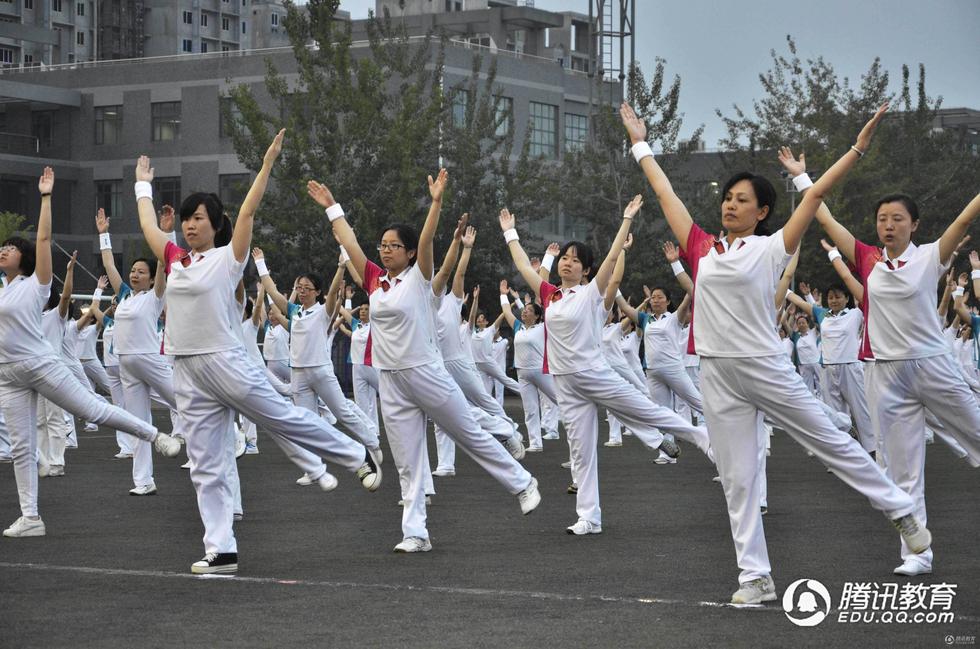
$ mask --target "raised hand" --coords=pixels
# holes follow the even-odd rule
[[[811,293],[810,287],[807,282],[800,281],[798,284],[798,288],[800,292],[804,295]]]
[[[652,293],[651,289],[646,285],[641,286],[645,296],[645,297],[649,299],[651,297]]]
[[[953,253],[954,256],[959,254],[962,248],[970,241],[971,237],[968,233],[960,241],[957,245]]]
[[[270,144],[263,158],[263,164],[267,166],[271,166],[281,154],[285,130],[284,128],[279,131]]]
[[[545,252],[553,256],[553,257],[557,257],[561,249],[560,245],[556,242],[551,242]]]
[[[135,170],[135,175],[136,181],[152,182],[154,178],[154,170],[150,165],[150,157],[143,155],[138,158]]]
[[[622,251],[628,251],[633,244],[633,237],[632,233],[628,233],[626,239],[623,244]]]
[[[66,273],[72,273],[77,262],[77,258],[78,252],[77,251],[73,251],[66,268]]]
[[[159,226],[162,231],[168,233],[174,231],[175,219],[174,208],[169,205],[163,205],[161,209],[159,220]]]
[[[467,226],[465,234],[462,236],[461,241],[464,248],[472,248],[475,242],[476,233],[476,229],[471,226]]]
[[[957,282],[957,286],[961,288],[965,288],[968,284],[970,280],[970,274],[963,272],[958,275]]]
[[[798,160],[794,158],[792,150],[788,147],[782,146],[779,151],[778,158],[780,162],[786,170],[790,177],[796,177],[806,172],[805,154],[801,152]]]
[[[109,232],[110,219],[106,216],[103,208],[99,208],[96,218],[96,222],[97,232],[100,234],[104,234]]]
[[[351,285],[345,287],[345,298],[348,299],[352,299],[354,295],[354,287]]]
[[[970,252],[969,259],[970,263],[973,270],[980,270],[980,256],[976,250]]]
[[[472,290],[472,294],[474,301],[478,300],[480,292],[480,287],[479,285],[475,285]]]
[[[627,131],[632,144],[640,142],[646,141],[647,129],[645,122],[638,116],[630,105],[624,102],[620,108],[620,113],[623,124]]]
[[[506,296],[509,292],[509,288],[508,283],[506,279],[501,279],[499,286],[500,294]]]
[[[867,122],[858,135],[855,146],[863,154],[867,149],[870,144],[871,139],[878,125],[881,121],[889,108],[888,101],[880,106],[873,117]]]
[[[458,241],[462,238],[465,232],[469,217],[468,213],[464,213],[458,221],[456,229],[453,234],[453,238]]]
[[[430,194],[434,202],[435,201],[440,201],[448,182],[448,173],[446,169],[442,168],[437,175],[437,177],[434,181],[431,175],[427,178]]]
[[[54,181],[54,173],[52,167],[45,167],[39,179],[38,186],[39,192],[43,194],[51,193],[53,191]]]
[[[252,257],[256,262],[264,258],[264,253],[262,249],[258,247],[253,247],[252,252]]]
[[[520,296],[517,290],[513,288],[510,288],[509,292],[511,296],[512,297],[516,300],[520,300]]]
[[[623,218],[626,219],[632,218],[639,212],[643,202],[642,195],[637,194],[626,207],[624,211]]]
[[[502,208],[499,214],[499,221],[502,232],[510,229],[515,228],[516,220],[515,216],[511,214],[507,208]]]
[[[529,292],[525,292],[524,296],[524,300],[523,300],[525,304],[532,304],[533,300],[532,296]]]
[[[956,283],[954,275],[955,271],[951,270],[946,274],[946,285],[948,290],[952,291],[956,287]]]
[[[834,246],[824,239],[820,239],[820,243],[824,250],[829,253],[833,250],[836,250],[836,246]]]
[[[314,180],[309,180],[307,186],[308,195],[323,208],[328,208],[335,204],[336,202],[328,187]]]
[[[679,250],[672,242],[668,241],[662,244],[662,249],[667,262],[671,264],[679,260]]]
[[[97,289],[104,291],[109,285],[109,281],[107,275],[102,275],[97,282]]]
[[[541,259],[538,257],[533,257],[529,259],[530,265],[533,271],[536,273],[541,266]]]

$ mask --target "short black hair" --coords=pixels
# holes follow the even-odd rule
[[[215,248],[230,244],[232,232],[231,220],[224,211],[223,203],[215,193],[195,192],[183,199],[179,212],[179,218],[181,222],[188,220],[194,213],[199,205],[204,205],[210,223],[215,232],[214,243]]]
[[[654,286],[649,289],[652,296],[653,291],[659,290],[664,294],[667,300],[669,306],[673,306],[673,304],[670,292],[666,288],[659,286]]]
[[[409,261],[410,266],[416,262],[419,238],[417,230],[413,226],[403,223],[393,223],[383,228],[382,232],[382,236],[389,231],[395,231],[405,248],[406,253],[411,252],[417,253]]]
[[[320,294],[316,300],[318,303],[324,301],[324,297],[322,287],[322,282],[321,278],[318,274],[311,272],[306,272],[297,276],[297,281],[300,279],[307,279]]]
[[[133,260],[130,266],[132,268],[135,264],[140,262],[145,263],[148,268],[150,279],[151,287],[155,281],[155,265],[148,258],[140,257]]]
[[[768,211],[765,218],[758,222],[755,229],[755,234],[765,236],[771,234],[767,223],[775,208],[778,196],[774,187],[770,181],[764,177],[750,172],[744,171],[735,174],[725,183],[720,194],[721,202],[724,202],[726,196],[734,185],[744,180],[749,181],[753,188],[759,208],[768,207]]]
[[[912,221],[916,223],[919,219],[919,213],[917,205],[913,199],[909,195],[902,193],[891,193],[879,198],[876,203],[874,212],[876,217],[878,211],[883,204],[895,202],[901,203],[909,213]]]
[[[575,255],[580,261],[583,267],[583,271],[586,277],[590,277],[594,266],[594,255],[590,246],[584,242],[572,240],[565,243],[562,247],[558,255],[558,259],[564,256],[570,248],[574,247],[576,251]]]
[[[20,269],[21,273],[27,276],[34,274],[36,263],[36,247],[34,243],[20,237],[10,237],[3,242],[3,247],[10,246],[16,247],[21,256]]]
[[[833,283],[826,289],[826,293],[829,297],[830,292],[837,292],[843,295],[848,304],[850,303],[850,299],[851,297],[850,293],[843,284],[839,283]]]

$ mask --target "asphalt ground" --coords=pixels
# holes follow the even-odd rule
[[[769,513],[764,522],[779,596],[798,578],[818,579],[831,597],[828,619],[809,629],[791,624],[780,602],[740,609],[727,605],[738,576],[723,495],[707,459],[689,444],[677,465],[660,466],[635,438],[627,437],[622,448],[599,448],[604,533],[581,538],[567,535],[563,529],[575,521],[574,497],[565,493],[570,473],[558,465],[568,457],[565,440],[553,441],[523,462],[539,480],[543,503],[529,517],[521,516],[518,502],[460,452],[455,478],[436,478],[437,494],[427,512],[433,552],[398,556],[391,549],[401,539],[397,479],[386,448],[384,485],[377,493],[366,493],[352,476],[335,470],[341,485],[331,494],[293,484],[300,473],[260,430],[258,454],[239,459],[246,519],[236,524],[240,569],[237,577],[193,577],[188,566],[203,555],[202,529],[188,473],[178,467],[185,459],[154,457],[157,497],[129,497],[131,462],[114,459],[115,436],[106,429],[81,436],[80,448],[68,451],[66,477],[40,480],[40,509],[47,526],[46,538],[0,539],[0,647],[617,647],[935,647],[976,645],[980,635],[979,474],[938,442],[927,453],[927,500],[936,556],[933,575],[906,579],[890,573],[898,563],[899,538],[885,518],[778,430],[769,460]],[[957,584],[950,608],[955,621],[904,624],[838,621],[844,582],[867,583],[884,593],[888,584]],[[12,465],[0,463],[0,523],[6,526],[19,516]],[[507,409],[517,417],[520,401],[508,397]],[[157,411],[158,424],[167,431],[170,422]]]

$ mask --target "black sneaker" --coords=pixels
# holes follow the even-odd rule
[[[577,495],[578,491],[578,487],[576,483],[572,482],[573,483],[570,483],[566,490],[568,494],[573,495]]]
[[[375,491],[381,486],[382,475],[380,467],[369,450],[367,450],[365,456],[365,463],[356,471],[356,475],[364,488],[371,492]]]
[[[659,449],[665,453],[669,458],[677,458],[681,454],[681,450],[679,446],[668,438],[664,437]]]
[[[236,573],[238,568],[237,557],[237,553],[207,553],[202,559],[192,564],[191,571],[194,574],[231,574]]]

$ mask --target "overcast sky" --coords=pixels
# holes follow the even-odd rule
[[[908,63],[915,73],[920,62],[926,65],[928,93],[932,96],[943,95],[945,107],[965,106],[980,109],[980,0],[816,0],[809,2],[778,0],[752,0],[743,3],[724,0],[636,0],[637,57],[644,71],[652,71],[658,56],[667,60],[668,73],[682,76],[681,110],[686,114],[681,137],[686,137],[698,125],[704,123],[707,146],[715,146],[724,129],[713,111],[718,107],[728,114],[733,103],[750,109],[752,100],[762,94],[757,75],[769,68],[769,49],[785,54],[785,36],[790,33],[796,40],[801,58],[824,56],[840,74],[857,82],[877,55],[891,74],[893,91],[899,88],[901,64]],[[588,12],[589,0],[535,0],[536,8]],[[366,18],[375,0],[343,0],[340,6],[355,18]]]

